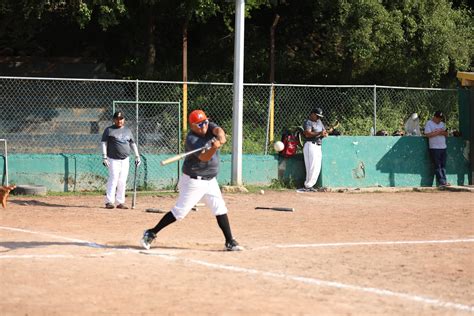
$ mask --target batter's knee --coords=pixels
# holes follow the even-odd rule
[[[221,207],[214,210],[213,211],[213,215],[217,216],[227,214],[228,212],[227,208],[225,207]]]
[[[188,214],[190,210],[186,210],[174,207],[171,211],[171,212],[177,221],[179,221],[185,218],[187,214]]]

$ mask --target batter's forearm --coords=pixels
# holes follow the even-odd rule
[[[217,149],[218,148],[212,147],[208,150],[207,150],[203,153],[199,155],[199,159],[202,161],[206,162],[212,159],[212,156],[216,153]]]
[[[212,157],[216,152],[222,145],[222,143],[215,137],[212,141],[212,146],[199,155],[199,159],[206,162],[212,159]]]

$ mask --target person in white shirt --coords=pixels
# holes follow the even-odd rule
[[[443,123],[444,115],[442,111],[436,111],[434,114],[432,119],[426,123],[424,130],[425,135],[429,138],[429,147],[430,155],[434,164],[436,178],[439,186],[448,186],[451,184],[446,181],[446,165],[447,151],[446,138],[448,135],[444,121]]]

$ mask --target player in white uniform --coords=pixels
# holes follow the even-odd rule
[[[432,119],[426,123],[424,130],[425,135],[429,138],[429,145],[430,155],[434,164],[436,178],[439,186],[448,186],[451,184],[447,182],[446,175],[446,160],[447,156],[446,151],[447,146],[446,143],[446,137],[448,136],[448,132],[446,131],[446,127],[444,122],[442,122],[444,115],[442,111],[436,111]]]
[[[203,198],[206,204],[211,210],[212,214],[216,216],[217,222],[225,237],[225,248],[229,251],[238,251],[243,249],[232,236],[229,222],[227,214],[228,211],[222,196],[216,177],[219,170],[219,157],[218,150],[222,145],[226,143],[226,136],[224,130],[216,124],[208,120],[206,114],[201,110],[195,110],[189,114],[189,121],[191,129],[186,138],[185,150],[188,152],[201,147],[207,144],[212,144],[209,149],[186,156],[182,168],[183,174],[178,183],[179,193],[178,199],[174,207],[169,212],[164,215],[155,227],[145,231],[140,243],[145,249],[149,249],[158,232],[175,221],[184,219],[194,205]]]
[[[306,179],[304,183],[304,188],[299,189],[298,192],[316,192],[314,186],[318,179],[321,170],[322,154],[321,146],[322,142],[322,138],[328,136],[325,128],[320,119],[323,117],[321,108],[314,108],[310,114],[309,119],[305,120],[303,125],[305,140],[303,151],[306,173]]]

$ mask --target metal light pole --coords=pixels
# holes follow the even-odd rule
[[[231,181],[232,185],[242,185],[242,147],[243,139],[242,135],[243,107],[243,95],[244,45],[244,28],[245,0],[236,0],[235,31],[234,59],[233,106],[233,118],[232,141],[232,170]]]

